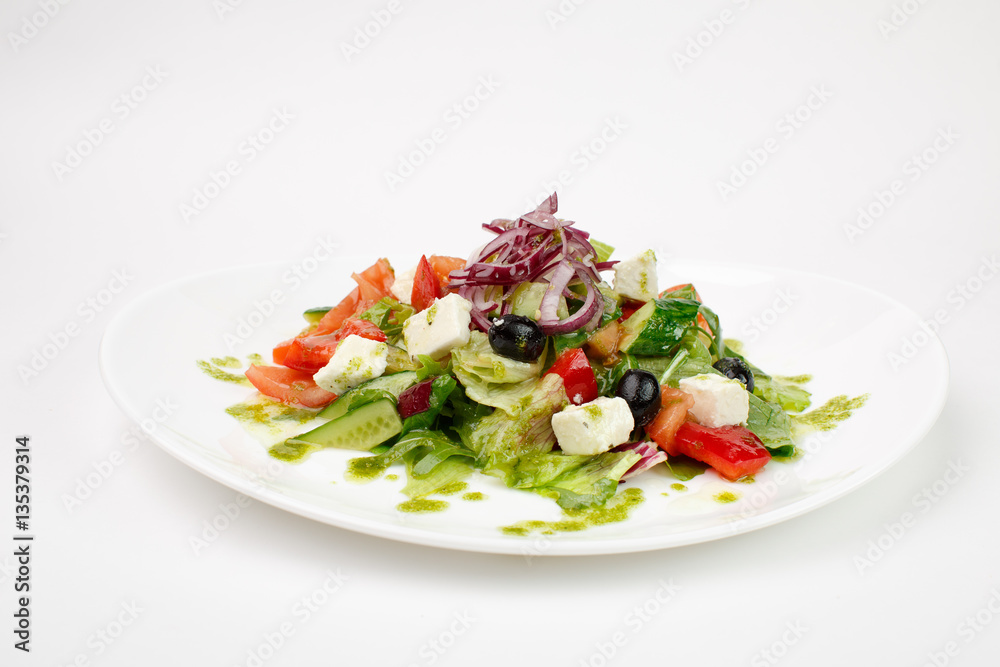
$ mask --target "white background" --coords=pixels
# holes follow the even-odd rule
[[[0,290],[3,339],[1,505],[12,516],[14,436],[32,436],[33,634],[30,656],[13,649],[14,561],[7,546],[0,550],[0,663],[22,665],[241,665],[287,621],[296,630],[263,665],[604,664],[600,651],[621,630],[627,639],[606,664],[771,664],[760,652],[771,647],[784,665],[994,664],[1000,652],[1000,556],[996,368],[998,211],[1000,5],[986,0],[644,3],[632,1],[466,3],[444,0],[360,3],[181,0],[172,3],[7,0],[0,19]],[[559,179],[560,212],[609,242],[653,237],[668,256],[729,260],[809,270],[869,286],[906,304],[924,318],[939,317],[952,369],[949,399],[935,427],[898,465],[851,495],[811,514],[753,533],[696,546],[619,556],[527,559],[416,547],[333,528],[254,502],[208,548],[196,554],[190,542],[235,494],[183,465],[148,441],[126,451],[122,441],[132,426],[107,396],[98,369],[99,339],[116,312],[151,288],[190,274],[259,261],[302,262],[328,237],[345,251],[388,255],[404,265],[421,252],[463,255],[485,240],[479,223],[522,213]],[[306,622],[292,610],[338,570],[349,579]],[[84,501],[68,510],[64,498],[118,450],[124,458]],[[636,633],[625,619],[656,596],[662,578],[680,588]],[[726,197],[718,187],[769,140],[774,152]],[[268,127],[277,111],[290,118],[253,157],[244,141]],[[240,168],[223,189],[205,187],[232,160]],[[386,181],[412,153],[421,164],[398,183]],[[29,373],[34,354],[59,339],[64,347]],[[110,645],[96,638],[120,619],[131,622]],[[936,484],[942,492],[928,509],[913,498]],[[952,462],[970,468],[954,485],[942,481]],[[870,567],[858,565],[879,539],[886,548]],[[887,537],[907,511],[917,518],[899,537]],[[854,232],[860,206],[881,214]],[[898,354],[906,341],[870,341]],[[196,322],[163,322],[181,335]],[[192,214],[197,192],[215,195]],[[454,643],[438,654],[428,642]],[[466,101],[467,119],[450,109]]]

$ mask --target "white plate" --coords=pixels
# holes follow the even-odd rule
[[[348,274],[372,263],[370,258],[344,258],[299,277],[286,266],[269,265],[231,269],[181,280],[152,291],[122,310],[108,328],[101,346],[101,368],[108,391],[124,412],[147,430],[161,447],[198,471],[242,493],[294,513],[343,528],[397,540],[453,549],[528,555],[578,555],[644,551],[713,540],[768,526],[813,510],[861,486],[897,461],[926,434],[943,407],[948,383],[947,357],[939,340],[920,328],[920,320],[912,311],[877,292],[829,278],[793,271],[676,260],[661,269],[661,284],[694,281],[704,301],[719,314],[727,337],[743,339],[749,359],[773,374],[813,374],[814,406],[837,394],[871,394],[867,404],[835,431],[813,435],[801,443],[813,452],[798,463],[771,462],[752,484],[726,483],[711,471],[688,482],[686,492],[671,490],[672,477],[653,471],[627,482],[644,490],[645,500],[626,521],[573,532],[521,537],[502,533],[498,528],[523,520],[555,521],[564,518],[553,501],[526,492],[509,490],[493,479],[474,474],[468,491],[482,491],[488,498],[474,503],[451,495],[447,511],[425,514],[400,513],[402,479],[359,485],[343,480],[346,461],[359,453],[329,450],[318,452],[302,465],[281,464],[266,455],[267,443],[281,439],[281,434],[251,435],[223,410],[256,395],[252,388],[219,382],[202,373],[195,360],[258,353],[267,358],[273,345],[296,334],[303,324],[301,310],[333,304],[352,287]],[[728,489],[741,498],[722,505],[713,496]]]

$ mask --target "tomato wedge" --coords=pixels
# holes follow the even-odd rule
[[[350,335],[358,335],[364,338],[380,342],[386,342],[387,338],[384,332],[372,322],[351,317],[335,332],[327,334],[313,334],[293,339],[288,347],[281,363],[290,368],[314,373],[327,365],[334,354],[338,343]]]
[[[684,422],[677,431],[673,445],[678,452],[707,464],[713,468],[725,479],[733,481],[756,473],[772,458],[759,438],[745,427],[739,425],[711,428],[692,422]]]
[[[428,259],[429,264],[438,278],[441,288],[438,295],[443,296],[450,291],[458,291],[456,290],[451,290],[447,287],[451,281],[450,272],[465,268],[467,263],[466,259],[456,257],[446,256],[431,255]]]
[[[661,408],[651,423],[645,427],[646,433],[669,455],[676,455],[680,453],[674,446],[675,437],[678,430],[686,420],[688,412],[694,405],[694,398],[689,394],[678,389],[661,384]]]
[[[411,304],[418,313],[426,309],[441,295],[441,288],[439,278],[431,266],[426,256],[421,256],[415,272],[411,296]]]
[[[598,388],[594,372],[584,351],[578,347],[566,351],[560,356],[546,374],[555,373],[563,379],[565,391],[569,399],[573,404],[578,405],[592,401],[598,397]]]
[[[380,299],[391,294],[390,289],[395,279],[393,271],[387,259],[381,258],[359,274],[355,273],[351,277],[359,284],[339,304],[326,313],[317,326],[309,335],[332,333],[341,327],[345,320],[352,315],[360,314],[369,308]]]
[[[268,366],[252,365],[244,374],[260,393],[286,404],[303,407],[316,408],[324,406],[336,399],[337,395],[323,389],[314,382],[309,372],[277,366]]]
[[[272,359],[274,363],[284,365],[285,359],[287,356],[289,350],[295,339],[291,339],[283,342],[274,347],[272,353]]]

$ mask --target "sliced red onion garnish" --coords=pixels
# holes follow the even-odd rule
[[[450,286],[459,290],[459,294],[473,303],[472,318],[476,328],[487,331],[490,325],[488,314],[497,310],[501,313],[509,312],[509,298],[517,286],[525,282],[546,282],[551,285],[541,302],[539,324],[546,335],[572,332],[580,329],[593,330],[599,322],[604,302],[597,287],[601,281],[600,272],[610,269],[616,262],[597,262],[597,254],[589,240],[589,234],[573,227],[573,222],[554,218],[559,204],[554,193],[535,209],[514,220],[497,219],[482,227],[498,236],[471,256],[465,268],[452,272]],[[559,319],[557,310],[563,295],[583,302],[569,317]],[[570,285],[583,287],[582,292],[569,290]]]
[[[646,441],[640,442],[628,443],[615,447],[611,451],[621,452],[622,451],[634,451],[642,457],[627,471],[621,476],[620,480],[624,480],[643,472],[660,463],[667,460],[667,454],[653,443]]]

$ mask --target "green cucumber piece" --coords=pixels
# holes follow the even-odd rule
[[[319,413],[318,417],[329,419],[336,419],[349,412],[351,408],[360,403],[364,394],[373,391],[386,392],[396,398],[406,389],[418,382],[416,371],[405,371],[403,372],[380,376],[367,381],[345,393]]]
[[[402,422],[393,402],[388,399],[382,399],[361,406],[348,412],[344,415],[287,441],[288,445],[298,445],[304,443],[326,447],[364,451],[368,450],[400,433],[402,429]]]
[[[540,316],[540,304],[548,288],[548,283],[526,282],[518,286],[510,296],[511,313],[537,320]],[[569,314],[565,297],[560,297],[560,301],[557,307],[557,317],[566,318]]]
[[[309,309],[303,312],[304,319],[310,324],[318,323],[326,314],[331,308],[329,307],[318,307]]]
[[[678,298],[657,298],[649,301],[622,323],[624,330],[619,347],[621,351],[636,355],[666,355],[680,341],[688,327],[694,326],[700,305],[696,300]]]

